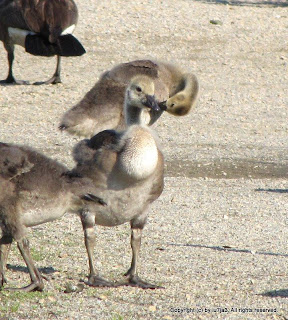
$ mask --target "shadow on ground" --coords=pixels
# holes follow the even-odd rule
[[[259,188],[254,190],[257,192],[267,192],[278,193],[282,193],[280,194],[284,193],[288,193],[288,189],[265,189]]]
[[[288,296],[288,289],[283,289],[279,290],[275,290],[266,292],[262,294],[259,294],[263,296],[274,297],[283,297],[287,298]]]
[[[261,1],[254,0],[248,1],[250,0],[242,0],[244,1],[238,0],[196,0],[196,1],[205,3],[218,4],[236,6],[250,6],[263,7],[261,6],[270,7],[288,7],[288,2],[285,0],[275,0],[277,1],[269,0],[271,1],[259,0]]]
[[[184,244],[172,243],[168,243],[168,246],[173,246],[188,247],[201,248],[213,250],[218,251],[232,252],[239,253],[243,253],[254,254],[271,256],[275,256],[288,257],[288,254],[280,253],[268,252],[258,251],[254,251],[247,249],[243,249],[235,248],[228,246],[214,246],[195,244]]]
[[[260,161],[253,159],[216,159],[208,162],[200,162],[189,160],[176,159],[176,160],[166,162],[166,176],[175,177],[179,177],[183,176],[191,178],[201,178],[224,179],[237,179],[241,178],[260,179],[276,179],[280,178],[284,179],[288,177],[287,163],[281,163],[264,161]],[[268,190],[258,190],[261,191],[270,191]]]
[[[15,271],[21,271],[19,272],[29,273],[27,267],[23,267],[23,266],[7,264],[7,269]],[[58,271],[52,267],[44,267],[42,268],[38,268],[39,271],[44,274],[52,274]]]

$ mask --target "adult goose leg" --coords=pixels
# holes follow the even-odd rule
[[[60,76],[61,68],[61,57],[59,56],[57,56],[57,62],[56,69],[53,75],[49,80],[40,82],[34,82],[34,85],[51,84],[55,84],[62,83]]]
[[[5,42],[4,45],[5,48],[7,52],[8,65],[9,67],[8,71],[8,75],[6,79],[5,80],[1,80],[0,83],[1,83],[24,85],[31,84],[27,81],[21,80],[16,80],[13,75],[13,70],[14,52],[14,46],[13,44],[9,44]]]

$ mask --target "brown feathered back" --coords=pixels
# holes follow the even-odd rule
[[[179,91],[185,86],[185,78],[184,73],[175,66],[171,64],[149,60],[138,60],[120,64],[103,74],[90,91],[84,96],[82,100],[65,113],[62,118],[59,128],[62,130],[66,130],[70,133],[86,137],[91,137],[96,133],[108,129],[123,129],[125,126],[123,112],[123,108],[125,89],[132,78],[137,75],[146,75],[153,79],[155,87],[155,96],[157,101],[161,102],[165,101]],[[161,116],[163,111],[156,113],[151,112],[151,117],[150,126]],[[195,104],[196,98],[196,94],[194,99],[191,100],[186,113],[190,111],[191,105]],[[167,111],[173,114],[172,108]]]
[[[20,0],[21,7],[24,19],[26,23],[30,30],[43,35],[48,38],[50,43],[55,43],[60,34],[67,28],[72,25],[77,23],[78,15],[77,8],[73,0]]]

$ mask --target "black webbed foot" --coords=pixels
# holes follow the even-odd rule
[[[17,80],[13,78],[8,78],[4,80],[0,80],[0,84],[13,85],[30,85],[30,82],[29,81],[21,80]]]
[[[52,78],[46,81],[44,81],[34,82],[33,85],[41,85],[56,84],[62,83],[60,76],[56,75],[55,77],[55,74]]]

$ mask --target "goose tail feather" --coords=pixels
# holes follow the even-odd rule
[[[55,43],[50,43],[47,39],[42,36],[38,34],[30,34],[26,36],[25,43],[25,51],[33,55],[40,56],[47,56],[47,57],[56,55],[69,57],[70,56],[80,56],[87,52],[82,45],[74,36],[70,34],[59,36]]]

